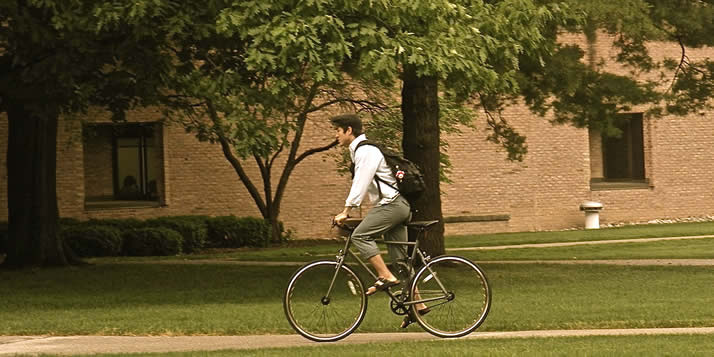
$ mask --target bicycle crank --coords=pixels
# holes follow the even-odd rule
[[[407,315],[409,308],[403,304],[405,299],[402,298],[402,294],[403,293],[399,292],[395,294],[394,293],[394,298],[390,300],[390,308],[393,312],[394,313],[398,315]]]

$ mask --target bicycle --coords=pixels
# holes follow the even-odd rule
[[[410,314],[423,329],[436,336],[444,338],[460,337],[471,333],[483,323],[489,313],[491,302],[491,290],[483,270],[468,258],[444,255],[432,258],[419,248],[420,239],[426,237],[428,229],[439,221],[418,221],[407,223],[408,228],[418,230],[415,242],[397,242],[377,240],[381,243],[406,245],[413,248],[409,256],[409,278],[402,288],[392,287],[383,291],[389,296],[391,311],[398,315]],[[376,281],[377,275],[350,248],[353,226],[332,224],[348,231],[343,250],[339,250],[334,260],[317,260],[302,266],[291,277],[283,297],[283,306],[289,323],[300,335],[317,342],[332,342],[345,338],[357,329],[365,317],[368,301],[362,280],[352,267],[346,264],[346,259],[349,255]],[[429,307],[429,314],[416,313],[414,305],[424,303]],[[415,271],[415,262],[422,263]]]

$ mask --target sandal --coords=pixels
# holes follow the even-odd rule
[[[411,315],[414,314],[410,311],[405,317],[402,322],[400,326],[403,329],[407,328],[412,323],[416,322],[416,319]],[[425,308],[417,311],[417,313],[421,316],[425,315],[431,311],[432,310],[428,307]]]
[[[389,281],[383,278],[379,278],[373,285],[369,287],[365,293],[366,297],[374,294],[380,291],[383,291],[389,288],[400,284],[400,280]],[[374,290],[370,291],[371,288],[374,288]]]

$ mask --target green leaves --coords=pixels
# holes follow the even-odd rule
[[[708,108],[713,87],[711,62],[687,56],[689,48],[713,44],[714,10],[710,1],[623,0],[618,2],[603,0],[316,0],[234,1],[212,0],[197,2],[180,0],[90,1],[27,0],[23,11],[15,1],[0,4],[0,18],[7,20],[0,34],[0,43],[7,51],[0,55],[5,72],[14,74],[0,79],[0,93],[12,93],[13,86],[26,87],[25,94],[41,93],[62,103],[67,111],[80,110],[90,103],[110,105],[118,111],[140,102],[154,102],[158,86],[201,102],[209,99],[215,103],[236,102],[219,106],[227,120],[268,120],[292,123],[324,93],[337,93],[353,81],[392,89],[406,65],[414,67],[421,76],[437,76],[455,103],[471,100],[495,109],[510,98],[523,97],[534,112],[544,115],[553,110],[556,122],[595,126],[600,117],[638,104],[655,103],[651,112],[684,114]],[[582,32],[594,41],[603,30],[615,36],[615,58],[633,72],[614,75],[593,64],[585,65],[587,44],[571,46],[557,42],[563,31]],[[647,42],[653,40],[673,41],[672,46],[683,45],[683,57],[668,61],[652,57]],[[255,142],[261,151],[279,148],[284,142],[266,137]],[[635,79],[640,73],[650,73],[666,86]],[[285,128],[266,125],[255,130],[283,132]],[[478,102],[488,96],[489,103]]]
[[[339,76],[338,68],[343,59],[351,56],[351,44],[343,37],[344,25],[341,20],[329,12],[316,11],[324,8],[325,3],[318,0],[298,3],[293,7],[281,3],[259,2],[245,2],[236,7],[222,10],[217,19],[217,36],[239,36],[246,45],[245,56],[242,60],[248,70],[259,72],[274,72],[303,74],[311,76],[319,82],[328,81],[336,81]]]

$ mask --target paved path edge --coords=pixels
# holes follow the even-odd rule
[[[207,351],[231,349],[248,349],[314,346],[319,344],[297,335],[256,335],[254,336],[85,336],[0,336],[0,355],[29,354],[82,354],[105,353],[151,353],[189,351]],[[491,332],[476,332],[459,339],[539,338],[585,336],[663,335],[702,334],[714,334],[714,327],[700,327],[696,328],[671,328],[550,330]],[[440,339],[423,332],[417,333],[356,333],[335,344],[357,344],[377,342],[396,342],[438,340]]]

